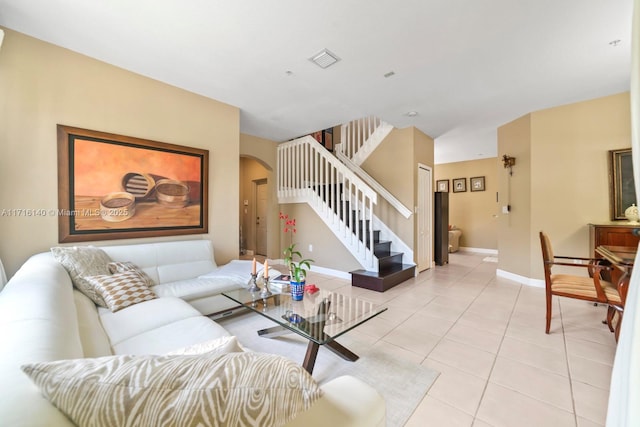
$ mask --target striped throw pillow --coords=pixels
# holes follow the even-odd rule
[[[37,363],[21,366],[23,370],[40,389],[44,396],[78,426],[281,426],[312,405],[323,394],[316,382],[301,366],[283,356],[252,352],[210,356],[205,355],[153,356],[116,355],[93,359],[79,359]]]

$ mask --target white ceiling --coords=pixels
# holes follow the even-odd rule
[[[241,112],[241,132],[278,141],[286,140],[363,116],[375,115],[400,128],[413,125],[436,139],[436,164],[497,156],[496,128],[528,112],[629,90],[632,0],[236,0],[0,0],[0,25],[132,71],[238,107]],[[329,69],[321,69],[307,59],[326,47],[342,59]],[[608,44],[614,40],[622,40],[616,48]],[[414,117],[405,116],[410,110],[419,113]],[[383,77],[389,70],[396,73],[390,78]]]

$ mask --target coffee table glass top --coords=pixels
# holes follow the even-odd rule
[[[388,308],[379,306],[373,303],[352,297],[324,290],[320,290],[313,294],[305,293],[302,301],[296,301],[292,300],[290,293],[275,294],[267,299],[266,307],[259,292],[252,293],[243,288],[223,292],[222,294],[247,308],[268,318],[279,325],[296,333],[318,344],[325,344],[385,311]]]

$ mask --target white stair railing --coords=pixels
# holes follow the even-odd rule
[[[346,123],[341,126],[341,141],[335,148],[359,167],[393,129],[393,126],[376,117],[370,116]]]
[[[375,150],[385,137],[389,134],[393,127],[387,123],[375,117],[368,117],[347,123],[341,127],[341,143],[335,146],[335,154],[342,163],[364,181],[402,215],[406,218],[411,217],[412,211],[399,200],[376,180],[364,171],[360,166],[366,157]]]
[[[336,236],[366,270],[378,271],[378,262],[373,252],[373,205],[377,203],[377,194],[363,181],[309,135],[289,142],[279,144],[277,151],[277,194],[280,203],[308,203],[330,228]],[[369,228],[363,225],[369,223]]]

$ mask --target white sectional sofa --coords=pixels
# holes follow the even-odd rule
[[[115,312],[96,305],[74,287],[67,271],[49,252],[33,255],[9,281],[0,294],[0,376],[2,383],[0,394],[0,426],[63,426],[72,425],[68,418],[47,400],[20,367],[28,363],[73,359],[92,358],[119,354],[162,355],[187,346],[230,335],[226,330],[202,313],[214,312],[225,305],[225,297],[218,295],[225,287],[238,285],[226,279],[224,270],[219,277],[204,279],[198,277],[216,269],[211,243],[205,240],[102,247],[114,261],[129,261],[141,267],[157,284],[153,289],[160,297],[139,303]],[[385,424],[385,403],[375,389],[355,378],[341,377],[322,385],[323,396],[308,409],[289,422],[288,426],[381,426]]]

